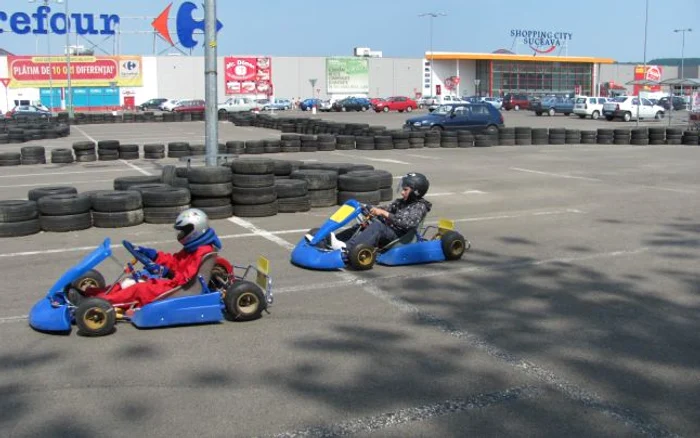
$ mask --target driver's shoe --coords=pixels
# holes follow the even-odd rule
[[[342,249],[346,249],[346,243],[336,238],[335,234],[332,231],[330,234],[330,244],[331,248],[335,250]]]

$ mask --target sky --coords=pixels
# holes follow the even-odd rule
[[[685,34],[685,57],[700,57],[700,0],[569,0],[551,1],[529,0],[263,0],[217,0],[217,16],[224,26],[218,36],[218,55],[313,56],[351,56],[354,47],[366,47],[383,52],[384,57],[419,58],[429,49],[430,33],[429,18],[417,16],[428,11],[447,14],[434,19],[432,47],[435,51],[470,52],[490,52],[502,48],[529,55],[533,51],[521,43],[514,45],[511,29],[558,31],[572,33],[566,52],[562,49],[559,55],[607,57],[620,62],[640,62],[644,60],[645,4],[649,3],[646,59],[680,57],[682,38],[674,29],[699,27]],[[95,54],[163,55],[175,51],[162,41],[154,42],[150,22],[172,1],[171,18],[175,15],[182,0],[68,0],[71,13],[119,14],[124,33],[120,39],[94,36],[91,43],[100,43]],[[0,22],[0,47],[18,55],[62,53],[66,37],[11,34],[9,22]],[[28,0],[0,0],[0,10],[8,15],[17,12],[33,13],[43,0],[32,3]],[[52,0],[48,3],[54,11],[62,11],[64,6]],[[204,50],[199,45],[191,54],[202,55]],[[81,39],[79,44],[90,48],[91,42]],[[198,6],[205,0],[195,0]],[[195,15],[202,16],[201,8]]]

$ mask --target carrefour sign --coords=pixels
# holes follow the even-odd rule
[[[17,34],[46,34],[50,32],[54,34],[66,34],[68,29],[80,35],[115,35],[114,26],[120,22],[120,17],[115,14],[103,14],[71,13],[68,18],[64,12],[52,13],[51,6],[38,6],[34,13],[17,12],[11,13],[0,10],[0,33],[7,31]]]
[[[514,38],[521,38],[524,44],[530,46],[535,52],[543,54],[549,53],[571,40],[573,34],[568,32],[556,31],[517,29],[510,30],[510,36]]]

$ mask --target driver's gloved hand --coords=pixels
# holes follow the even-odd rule
[[[153,261],[155,261],[158,255],[158,254],[157,250],[151,248],[139,246],[135,248],[136,251],[142,254],[148,258]]]

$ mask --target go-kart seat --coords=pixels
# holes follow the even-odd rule
[[[218,256],[218,252],[212,252],[205,255],[202,259],[196,275],[185,284],[165,292],[155,299],[157,300],[183,296],[198,295],[202,292],[202,286],[198,277],[202,277],[204,284],[208,284]]]
[[[392,247],[397,246],[409,244],[415,242],[417,239],[418,230],[423,229],[423,220],[418,226],[408,231],[402,236],[390,242],[382,247],[382,251],[388,250]]]

